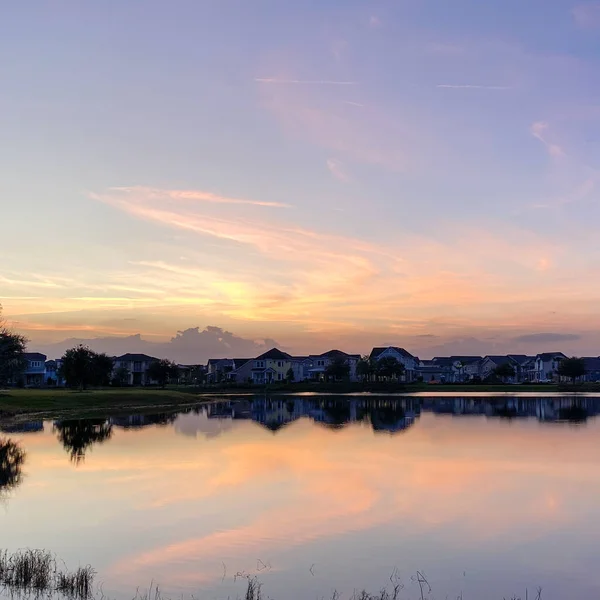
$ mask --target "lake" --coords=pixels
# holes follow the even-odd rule
[[[244,597],[246,577],[259,577],[265,597],[289,600],[331,597],[335,589],[343,599],[364,588],[376,594],[383,586],[404,585],[400,598],[421,598],[417,572],[424,574],[433,591],[424,597],[488,600],[516,596],[534,598],[539,585],[544,599],[586,599],[600,597],[600,571],[596,565],[600,537],[600,397],[470,397],[299,396],[274,398],[231,397],[181,413],[104,416],[89,420],[32,421],[0,424],[0,438],[17,441],[26,454],[21,481],[4,490],[0,506],[0,547],[12,550],[25,547],[50,549],[71,568],[91,563],[106,597],[126,600],[158,583],[164,597],[205,599]]]

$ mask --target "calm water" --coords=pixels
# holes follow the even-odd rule
[[[110,598],[128,599],[154,581],[170,597],[225,598],[243,595],[244,586],[235,573],[258,574],[269,597],[290,600],[329,597],[335,588],[346,598],[357,588],[375,591],[399,577],[405,585],[402,598],[418,598],[418,587],[410,578],[419,570],[426,573],[436,598],[499,599],[543,586],[543,599],[587,599],[600,597],[597,551],[600,541],[600,419],[600,399],[592,398],[371,398],[297,397],[285,399],[231,400],[172,415],[139,415],[82,421],[31,422],[1,428],[0,436],[18,440],[27,454],[21,484],[6,492],[0,508],[0,547],[12,550],[25,547],[49,548],[70,567],[91,563]]]

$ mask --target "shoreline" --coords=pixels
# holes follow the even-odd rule
[[[600,396],[600,385],[592,384],[579,386],[539,385],[498,385],[494,386],[476,385],[401,385],[369,386],[341,384],[310,386],[303,385],[255,389],[249,388],[121,388],[95,389],[82,392],[62,389],[20,389],[0,390],[0,421],[30,418],[84,417],[108,411],[116,413],[174,411],[224,399],[247,397],[258,395],[314,397],[312,396],[351,396],[356,397],[375,396],[391,396],[421,398],[464,396],[473,398],[494,397],[502,398],[518,394],[524,397],[546,396],[551,397],[576,395],[584,397]]]

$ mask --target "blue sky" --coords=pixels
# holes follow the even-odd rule
[[[403,1],[389,2],[104,2],[10,3],[0,24],[0,195],[6,221],[0,291],[5,316],[38,344],[69,337],[140,333],[161,340],[188,326],[218,325],[250,339],[270,337],[295,350],[315,350],[333,340],[357,351],[373,343],[404,343],[422,348],[473,340],[502,349],[524,334],[564,334],[566,347],[591,353],[600,343],[595,321],[600,293],[600,245],[597,240],[600,137],[600,4],[556,1]]]

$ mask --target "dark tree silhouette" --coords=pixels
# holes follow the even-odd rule
[[[87,419],[83,420],[67,420],[54,422],[54,430],[57,434],[58,439],[62,444],[64,448],[70,455],[71,460],[77,464],[84,460],[86,453],[93,445],[102,443],[110,439],[112,435],[112,425],[108,423],[105,419]]]
[[[494,374],[498,377],[503,381],[504,381],[508,378],[514,377],[516,373],[515,368],[511,364],[507,362],[499,366],[494,370]]]
[[[377,361],[376,371],[377,375],[389,379],[394,377],[399,378],[403,374],[405,369],[404,365],[392,356],[386,356]]]
[[[172,379],[177,378],[179,370],[176,364],[166,359],[161,359],[151,363],[148,369],[147,374],[150,379],[156,381],[161,387],[165,387],[171,378]]]
[[[290,367],[287,372],[286,375],[286,380],[290,383],[294,381],[295,377],[294,373],[293,368]]]
[[[5,322],[2,318],[2,308],[0,304],[0,387],[4,387],[9,383],[14,382],[24,370],[26,366],[26,362],[24,356],[27,340],[25,337],[13,332],[7,327]]]
[[[363,356],[358,362],[356,368],[356,372],[357,376],[361,378],[363,382],[368,380],[375,371],[375,366],[372,362],[368,356]]]
[[[68,386],[77,387],[81,390],[85,389],[89,385],[100,386],[109,384],[113,366],[113,362],[111,358],[105,354],[98,354],[86,346],[80,345],[77,347],[67,350],[62,358],[62,363],[60,371]]]
[[[25,461],[26,456],[20,445],[9,439],[0,439],[0,498],[4,494],[13,490],[22,482],[22,467]]]
[[[585,362],[583,358],[572,357],[563,359],[559,362],[558,369],[558,373],[561,377],[569,377],[574,384],[576,379],[585,375]]]
[[[350,367],[348,363],[344,358],[340,357],[336,357],[328,364],[325,370],[325,375],[327,379],[339,380],[348,378],[350,374]]]

